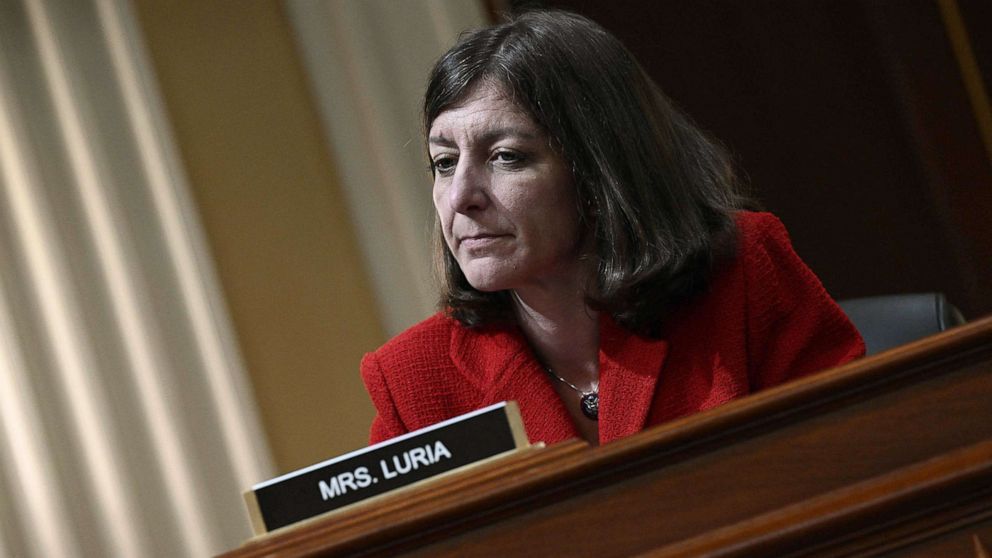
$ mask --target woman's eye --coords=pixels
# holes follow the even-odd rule
[[[522,155],[513,151],[497,151],[493,157],[494,161],[506,165],[519,165],[524,159]]]
[[[456,164],[456,158],[449,156],[440,156],[433,160],[433,167],[434,171],[442,175],[447,174],[453,171]]]

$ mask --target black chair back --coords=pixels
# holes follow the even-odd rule
[[[948,302],[942,293],[917,293],[860,298],[837,301],[840,306],[861,334],[866,344],[867,354],[874,354],[945,330],[966,322],[958,309]]]

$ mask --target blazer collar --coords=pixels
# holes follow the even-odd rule
[[[601,314],[599,363],[600,367],[600,389],[599,432],[600,443],[607,443],[636,433],[644,428],[651,405],[654,400],[656,385],[668,352],[668,342],[663,339],[650,339],[638,336],[621,327],[608,314]]]
[[[536,359],[521,332],[516,328],[488,328],[472,331],[456,324],[451,335],[450,355],[455,365],[480,394],[479,407],[505,400],[517,400],[530,440],[554,443],[579,436],[570,418],[544,369]],[[635,433],[643,429],[653,400],[656,383],[668,351],[667,341],[642,338],[623,329],[610,316],[601,314],[600,325],[600,392],[599,433],[600,443],[606,443]]]

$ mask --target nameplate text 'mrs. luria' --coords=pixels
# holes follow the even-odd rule
[[[528,445],[516,402],[502,402],[369,447],[328,460],[256,485],[245,494],[255,533],[259,534],[292,524],[414,483]]]

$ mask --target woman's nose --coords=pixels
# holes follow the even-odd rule
[[[488,194],[485,182],[485,173],[468,164],[459,164],[452,179],[448,192],[451,209],[460,213],[465,213],[484,209],[488,204]]]

